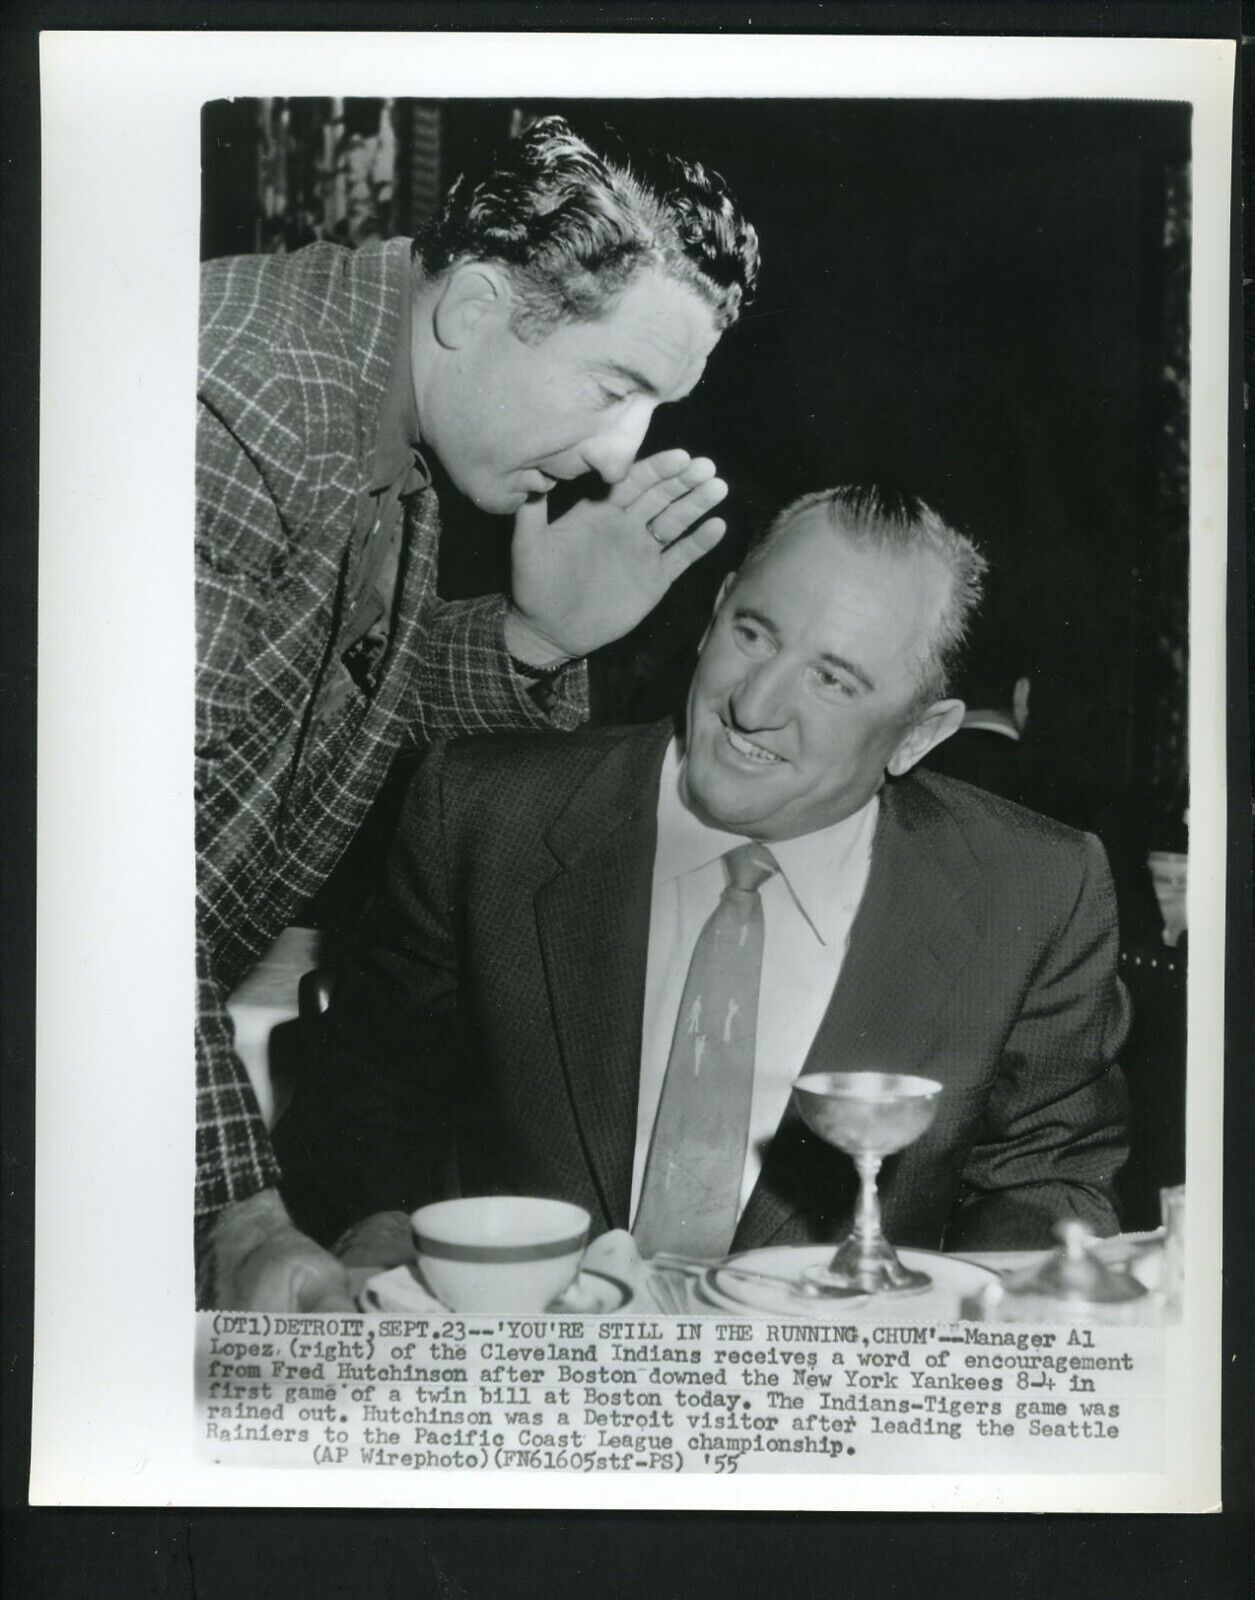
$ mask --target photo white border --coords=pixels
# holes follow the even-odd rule
[[[1219,1325],[1225,841],[1225,591],[1228,475],[1229,229],[1234,42],[1225,40],[856,37],[779,35],[151,33],[67,32],[42,35],[43,247],[42,291],[36,1265],[31,1497],[33,1504],[767,1509],[1200,1510],[1219,1501]],[[1193,260],[1191,296],[1191,811],[1187,1290],[1185,1325],[1170,1341],[1184,1376],[1164,1416],[1171,1474],[998,1477],[845,1475],[570,1475],[215,1468],[194,1457],[192,1394],[193,948],[194,861],[191,787],[194,627],[191,549],[201,103],[221,96],[330,95],[425,97],[1131,98],[1193,102]]]

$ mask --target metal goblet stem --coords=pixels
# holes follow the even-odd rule
[[[860,1181],[860,1190],[853,1228],[860,1241],[860,1253],[865,1257],[871,1256],[883,1240],[877,1178],[883,1158],[878,1155],[868,1154],[857,1157],[855,1162]]]

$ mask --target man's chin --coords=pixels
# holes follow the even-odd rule
[[[477,497],[471,497],[480,511],[490,515],[513,516],[529,501],[541,497],[531,495],[521,490],[497,491]]]
[[[453,485],[480,512],[490,515],[514,515],[529,499],[534,498],[523,485],[496,480],[459,479],[451,474]]]
[[[743,787],[718,778],[711,782],[695,777],[691,770],[686,774],[685,795],[690,808],[707,825],[723,831],[755,837],[764,819],[763,796],[748,794]]]

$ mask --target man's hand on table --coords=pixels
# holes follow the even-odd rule
[[[277,1191],[272,1188],[227,1206],[217,1217],[210,1237],[211,1267],[211,1291],[209,1301],[215,1308],[280,1312],[354,1311],[355,1307],[345,1266],[294,1226]]]
[[[512,547],[512,603],[505,620],[506,645],[510,654],[539,668],[556,666],[624,636],[655,607],[679,575],[720,541],[727,527],[722,519],[706,517],[727,495],[727,484],[717,477],[714,463],[676,448],[639,460],[602,500],[582,500],[551,524],[545,495],[535,495],[517,512]]]
[[[371,1268],[381,1270],[412,1262],[416,1254],[408,1214],[399,1210],[378,1213],[370,1216],[346,1231],[335,1245],[335,1256],[345,1268]]]

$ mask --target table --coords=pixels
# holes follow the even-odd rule
[[[1026,1316],[1024,1304],[1009,1297],[1004,1303],[987,1307],[985,1321],[1037,1320],[1074,1321],[1094,1326],[1161,1325],[1165,1320],[1162,1298],[1149,1294],[1137,1300],[1105,1305],[1073,1305],[1063,1301],[1050,1303],[1047,1310]],[[633,1308],[661,1310],[650,1287],[650,1263],[639,1261],[628,1235],[608,1234],[593,1242],[585,1256],[586,1265],[621,1277],[633,1287]],[[866,1302],[851,1308],[850,1315],[876,1321],[889,1320],[906,1324],[958,1318],[959,1304],[946,1309],[938,1306],[935,1294],[886,1299],[873,1310]],[[967,1261],[1006,1277],[1041,1266],[1054,1252],[1044,1249],[1032,1250],[957,1253],[953,1259]],[[1110,1265],[1124,1265],[1142,1255],[1151,1236],[1140,1232],[1098,1242],[1097,1253]],[[712,1308],[694,1299],[687,1314],[711,1314]],[[1035,1297],[1033,1307],[1043,1305]]]
[[[680,1306],[662,1304],[654,1292],[652,1264],[639,1256],[630,1234],[617,1229],[596,1238],[585,1253],[584,1266],[630,1287],[631,1298],[622,1315],[631,1316],[642,1312],[691,1316],[730,1316],[730,1308],[716,1308],[692,1295]],[[981,1320],[1074,1323],[1093,1326],[1160,1326],[1166,1321],[1162,1299],[1150,1294],[1139,1299],[1107,1306],[1075,1306],[1060,1300],[1025,1317],[1023,1303],[1007,1302],[1004,1316],[998,1306],[989,1307]],[[952,1305],[939,1305],[935,1293],[921,1296],[887,1297],[872,1307],[865,1301],[849,1308],[848,1317],[906,1325],[956,1320],[961,1315],[957,1297]],[[404,1269],[394,1269],[387,1281],[387,1292],[373,1309],[419,1314],[442,1309]],[[951,1259],[974,1262],[1003,1276],[1039,1265],[1052,1253],[1044,1250],[992,1252],[969,1252]],[[1149,1237],[1144,1234],[1131,1234],[1100,1242],[1097,1249],[1113,1263],[1142,1253]],[[371,1268],[350,1271],[353,1292],[356,1296],[376,1274]],[[780,1316],[779,1312],[745,1309],[741,1316]]]

